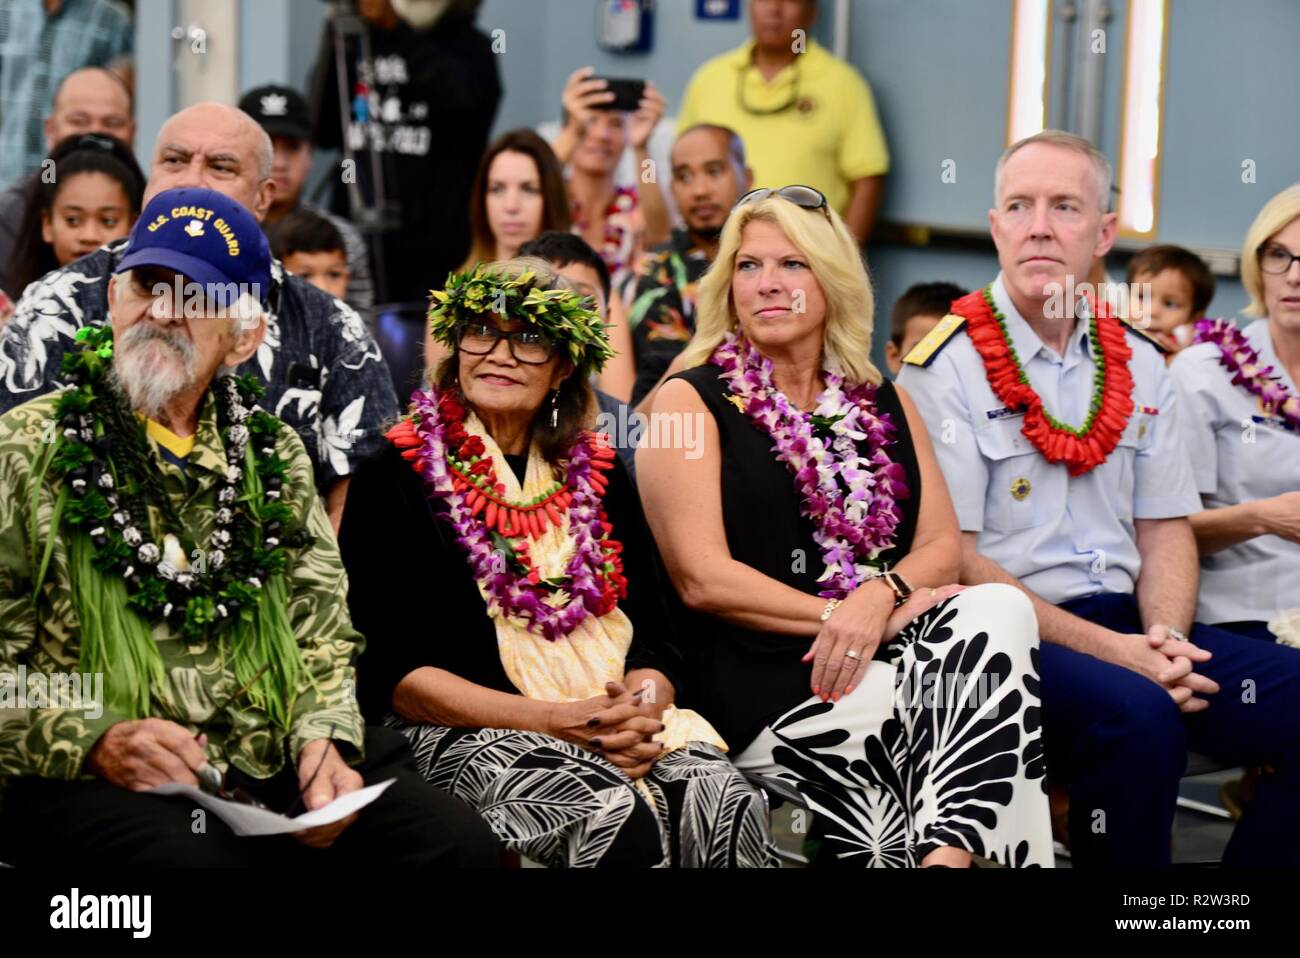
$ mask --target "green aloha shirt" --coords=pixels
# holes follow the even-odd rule
[[[296,518],[316,540],[309,547],[289,550],[287,613],[304,662],[303,675],[291,713],[289,735],[270,726],[268,716],[242,699],[217,711],[240,687],[218,642],[188,642],[166,623],[153,627],[166,675],[165,687],[152,689],[151,715],[208,735],[208,760],[224,772],[229,764],[256,778],[268,778],[283,768],[287,750],[295,766],[306,742],[331,737],[349,760],[361,758],[364,726],[355,695],[354,657],[363,650],[364,640],[352,627],[346,602],[347,580],[332,529],[315,488],[311,461],[294,429],[279,429],[275,450],[288,467],[280,497]],[[43,700],[19,709],[12,688],[18,675],[78,673],[80,629],[69,586],[68,559],[61,531],[49,527],[60,480],[48,474],[39,489],[33,489],[32,468],[41,445],[57,436],[56,391],[0,415],[0,790],[7,777],[34,776],[70,780],[87,776],[82,765],[98,738],[112,725],[127,718],[103,709],[51,707]],[[186,471],[164,459],[152,440],[147,444],[184,528],[176,534],[188,556],[208,543],[214,520],[215,501],[226,460],[216,421],[216,402],[210,390],[204,399]],[[51,559],[39,594],[33,596],[32,585],[41,557],[52,537]],[[158,513],[151,508],[152,541],[163,542]],[[35,502],[35,542],[28,537]],[[11,683],[6,702],[4,684]]]

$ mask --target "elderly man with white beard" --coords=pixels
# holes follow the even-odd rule
[[[0,415],[0,685],[21,673],[103,675],[103,701],[93,710],[73,701],[29,702],[0,710],[0,858],[16,865],[52,859],[98,865],[277,865],[308,858],[391,865],[493,864],[497,843],[474,812],[420,779],[400,734],[364,726],[354,695],[353,657],[364,645],[348,616],[346,575],[299,435],[259,406],[260,385],[231,371],[255,353],[265,334],[265,299],[271,287],[270,250],[251,212],[227,196],[205,188],[162,191],[148,203],[108,284],[109,324],[83,329],[61,365],[67,387]],[[377,800],[346,819],[286,837],[243,840],[213,815],[196,835],[191,801],[149,793],[158,785],[187,784],[287,813],[318,808],[366,784],[393,780]]]

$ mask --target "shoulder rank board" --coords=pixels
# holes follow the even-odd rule
[[[942,318],[938,324],[904,357],[904,363],[922,367],[927,367],[949,341],[966,323],[966,318],[959,315],[950,313]]]

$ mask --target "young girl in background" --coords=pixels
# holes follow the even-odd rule
[[[51,152],[40,175],[33,179],[12,262],[5,269],[3,288],[16,302],[30,283],[112,241],[126,237],[140,212],[145,178],[129,147],[115,138],[96,134],[84,134],[63,139]]]

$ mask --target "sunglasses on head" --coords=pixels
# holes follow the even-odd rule
[[[821,210],[830,222],[829,205],[825,195],[814,188],[802,185],[790,185],[778,189],[762,188],[751,191],[740,198],[732,209],[738,209],[745,205],[762,201],[774,195],[778,196],[806,210]]]

